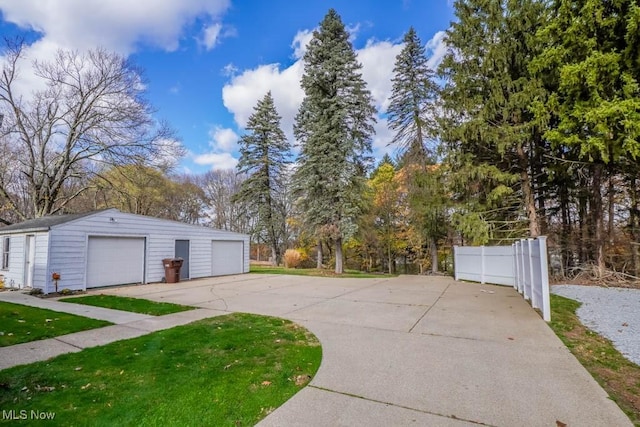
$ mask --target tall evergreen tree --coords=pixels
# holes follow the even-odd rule
[[[493,220],[516,220],[523,209],[528,219],[529,235],[535,237],[540,233],[540,223],[536,201],[535,177],[542,174],[542,156],[546,148],[542,135],[545,123],[538,120],[532,109],[533,101],[545,93],[530,72],[529,65],[541,47],[535,36],[545,19],[545,3],[538,0],[457,0],[454,5],[458,19],[447,32],[446,43],[450,50],[438,70],[447,81],[443,94],[444,105],[450,119],[442,136],[454,152],[453,160],[463,160],[477,166],[490,165],[496,168],[481,167],[486,172],[497,171],[516,175],[520,185],[511,188],[512,194],[522,201],[520,209],[515,210],[507,197],[500,217],[492,213]],[[481,204],[495,196],[488,196],[497,188],[504,197],[504,185],[508,183],[497,174],[484,177],[478,174],[470,174],[484,180],[485,191],[480,192]],[[468,169],[467,165],[459,164],[454,170]],[[477,217],[478,212],[473,212],[469,218]]]
[[[435,80],[435,72],[429,68],[424,47],[412,26],[404,37],[404,46],[395,63],[391,101],[388,111],[390,129],[396,132],[392,143],[399,145],[403,149],[404,169],[408,186],[409,197],[420,211],[426,206],[435,207],[435,200],[440,198],[434,193],[438,187],[433,180],[428,181],[422,178],[428,175],[433,177],[438,175],[429,174],[426,167],[428,163],[432,163],[436,153],[426,148],[426,140],[435,136],[437,130],[436,119],[438,90]],[[412,215],[413,228],[421,231],[422,237],[426,238],[431,250],[432,271],[437,272],[438,262],[437,242],[442,233],[437,231],[440,227],[441,218],[436,215],[422,215]],[[425,182],[432,184],[432,192],[425,192]],[[433,196],[433,199],[424,199],[426,195]]]
[[[375,117],[375,108],[370,94],[359,70],[362,66],[358,62],[347,31],[340,17],[334,9],[330,9],[311,39],[304,57],[304,72],[301,83],[305,96],[296,118],[294,133],[302,148],[294,178],[296,191],[306,224],[315,231],[319,239],[326,236],[334,241],[336,259],[335,270],[338,274],[343,272],[342,245],[343,239],[353,236],[357,228],[356,220],[361,210],[360,201],[367,167],[370,161],[371,139]],[[322,262],[321,244],[319,245],[318,264]]]
[[[425,144],[426,139],[434,136],[436,128],[435,123],[435,105],[437,97],[437,86],[434,81],[435,73],[429,68],[424,47],[412,26],[403,38],[404,46],[395,61],[392,91],[388,113],[389,128],[395,132],[392,142],[402,148],[409,161],[416,161],[420,163],[426,163],[429,157],[433,157],[434,153],[430,153]]]
[[[290,147],[286,137],[280,126],[281,117],[277,113],[271,93],[269,92],[255,105],[253,114],[249,118],[246,128],[248,132],[240,138],[240,157],[237,169],[239,174],[246,174],[247,178],[242,184],[240,190],[234,197],[234,201],[241,201],[252,207],[257,214],[256,233],[264,235],[266,243],[271,247],[272,261],[276,266],[281,260],[281,244],[284,238],[286,223],[286,217],[283,211],[284,195],[284,180],[287,175],[285,168],[288,161]]]
[[[640,24],[640,8],[635,0],[604,1],[600,0],[556,0],[551,4],[552,15],[548,25],[538,34],[546,47],[534,63],[533,69],[550,80],[551,94],[541,109],[552,127],[544,134],[556,149],[576,154],[575,160],[586,163],[587,180],[581,181],[588,187],[582,204],[589,209],[584,228],[586,240],[582,245],[591,243],[592,260],[596,261],[600,275],[605,267],[605,243],[603,194],[602,190],[608,177],[610,204],[609,222],[613,226],[613,179],[617,173],[632,173],[624,179],[631,184],[630,200],[635,199],[635,182],[640,169],[637,165],[640,153],[640,64],[638,57],[640,42],[638,31]],[[635,217],[632,206],[629,217]]]

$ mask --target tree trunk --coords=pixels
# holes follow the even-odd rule
[[[568,190],[566,185],[560,185],[558,189],[561,214],[562,224],[561,228],[560,241],[562,277],[565,277],[567,269],[573,266],[573,255],[570,250],[570,239],[571,227],[569,213]]]
[[[391,244],[389,244],[387,249],[388,249],[387,257],[388,259],[388,270],[389,274],[393,274],[392,269],[392,259]]]
[[[322,250],[323,250],[322,246],[322,242],[319,238],[317,248],[317,269],[322,269],[323,259],[323,254]]]
[[[596,164],[594,170],[592,192],[592,202],[593,224],[595,228],[594,241],[594,252],[598,277],[602,277],[604,275],[605,267],[604,250],[603,221],[603,207],[601,191],[603,166],[600,164]]]
[[[631,202],[629,212],[629,219],[631,254],[632,274],[638,277],[640,274],[640,236],[639,238],[640,230],[640,201],[638,196],[637,179],[635,176],[630,178],[630,196]]]
[[[342,241],[342,237],[340,236],[336,238],[335,243],[335,273],[338,274],[342,274],[343,272],[343,262]]]
[[[532,185],[528,170],[528,159],[521,143],[517,143],[517,152],[519,160],[521,184],[523,192],[525,205],[529,222],[529,233],[530,237],[535,238],[540,235],[540,231]]]
[[[608,213],[607,240],[610,246],[614,245],[614,230],[615,200],[615,194],[614,179],[613,162],[609,165],[608,188],[607,192],[608,200]]]
[[[537,200],[537,215],[540,235],[544,235],[548,233],[548,229],[546,203],[548,189],[547,184],[549,181],[549,176],[543,167],[545,163],[544,156],[546,153],[546,148],[541,141],[542,137],[536,134],[536,141],[535,158],[531,161],[532,178],[535,184],[533,189],[534,199]]]
[[[584,193],[584,190],[580,190],[579,203],[579,218],[580,238],[577,244],[578,249],[579,263],[582,264],[588,260],[589,246],[590,248],[589,237],[589,228],[587,216],[587,197]],[[585,188],[581,182],[581,189]]]
[[[274,267],[278,266],[278,253],[276,245],[271,247],[272,260],[272,264]]]
[[[431,254],[431,270],[433,274],[439,273],[438,272],[438,251],[436,242],[435,238],[431,238],[430,242]]]

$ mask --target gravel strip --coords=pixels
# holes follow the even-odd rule
[[[552,293],[582,302],[577,314],[583,324],[603,336],[611,340],[616,348],[628,359],[636,364],[640,365],[640,289],[614,288],[608,288],[593,286],[567,285],[556,285],[551,288]]]

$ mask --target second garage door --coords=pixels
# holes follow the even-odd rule
[[[144,279],[144,268],[145,238],[90,236],[88,243],[88,250],[86,287],[88,288],[133,283],[141,283]]]
[[[242,241],[212,241],[212,275],[215,276],[235,274],[240,274],[244,272],[244,250]]]

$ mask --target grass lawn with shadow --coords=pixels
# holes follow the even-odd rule
[[[16,344],[51,338],[76,332],[112,325],[111,322],[93,319],[66,313],[6,302],[0,302],[0,347],[10,346]]]
[[[92,295],[76,297],[72,297],[59,299],[59,301],[100,307],[125,311],[151,315],[158,316],[179,312],[191,310],[195,308],[194,307],[162,302],[156,302],[144,299],[118,296],[99,294],[101,295]]]
[[[261,265],[250,265],[250,273],[277,274],[307,276],[329,277],[344,278],[370,278],[393,277],[397,277],[397,275],[391,275],[384,273],[377,274],[364,272],[355,270],[345,270],[343,274],[336,274],[333,270],[312,268],[293,268],[277,267]]]
[[[0,407],[5,411],[54,413],[56,425],[122,426],[126,425],[209,426],[242,426],[253,425],[284,403],[310,381],[320,365],[322,350],[316,337],[303,327],[283,319],[247,314],[233,314],[203,320],[139,337],[60,356],[47,361],[0,370]]]

